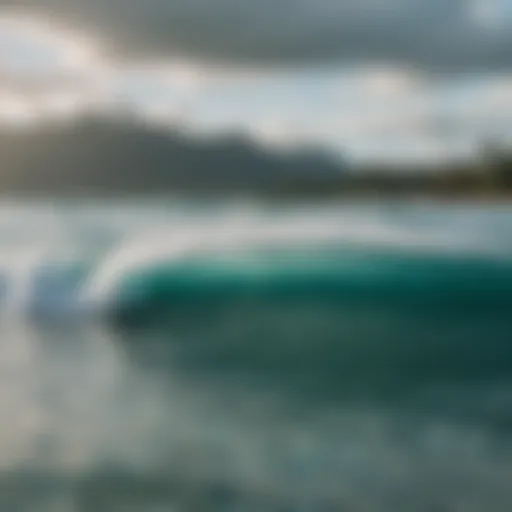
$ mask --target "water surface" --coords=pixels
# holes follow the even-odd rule
[[[512,301],[512,207],[406,204],[311,205],[205,204],[169,201],[4,202],[0,204],[0,449],[0,505],[2,510],[39,511],[287,510],[422,511],[446,510],[507,511],[512,508],[512,342],[510,316]]]

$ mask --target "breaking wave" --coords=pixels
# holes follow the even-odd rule
[[[454,229],[453,221],[430,225],[421,217],[409,224],[385,217],[360,218],[350,212],[342,218],[331,215],[282,216],[275,219],[241,213],[234,221],[232,215],[214,221],[163,223],[158,227],[125,230],[116,224],[117,235],[107,244],[72,246],[28,251],[29,258],[15,254],[6,259],[0,279],[3,312],[39,322],[102,322],[125,331],[152,330],[187,347],[180,352],[183,366],[208,371],[241,373],[270,382],[281,377],[285,368],[287,383],[296,387],[338,390],[364,386],[374,389],[427,380],[454,379],[507,375],[512,367],[512,349],[508,316],[512,305],[512,260],[501,236],[487,241],[490,231],[485,227],[476,230]]]

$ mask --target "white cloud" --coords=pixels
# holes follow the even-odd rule
[[[86,37],[52,25],[50,22],[18,15],[4,14],[0,19],[0,64],[3,74],[19,80],[26,80],[50,82],[56,79],[62,80],[90,76],[92,68],[101,66],[101,58],[98,50],[93,41]]]
[[[106,75],[107,66],[98,47],[91,38],[58,26],[45,19],[36,19],[10,12],[4,12],[0,17],[0,85],[3,90],[3,99],[0,103],[0,121],[4,123],[23,125],[48,118],[68,117],[86,108],[98,94]]]
[[[8,91],[2,91],[0,94],[0,115],[3,121],[8,123],[13,126],[25,126],[34,122],[35,118],[35,113],[31,106],[22,96],[14,94]]]
[[[372,97],[382,100],[394,100],[399,99],[403,100],[405,96],[416,93],[416,95],[423,85],[423,79],[416,73],[405,68],[390,66],[385,66],[377,63],[373,65],[367,65],[354,75],[355,82],[351,87],[356,87],[368,97]]]

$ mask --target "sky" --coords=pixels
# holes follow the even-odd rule
[[[127,110],[150,123],[172,128],[178,126],[199,137],[237,131],[271,147],[294,147],[298,145],[317,145],[361,163],[373,162],[434,164],[441,160],[473,157],[483,140],[512,140],[512,0],[144,0],[0,0],[0,121],[16,129],[73,118],[87,111],[113,115]]]

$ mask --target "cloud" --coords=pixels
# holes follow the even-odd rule
[[[0,91],[0,115],[3,121],[8,123],[13,126],[25,126],[34,122],[35,118],[35,113],[26,99],[19,95],[14,94],[8,91]]]
[[[107,66],[96,44],[88,37],[51,23],[47,20],[7,13],[0,16],[0,121],[13,125],[23,126],[49,118],[63,118],[75,115],[99,99],[98,95],[102,85],[108,79]]]
[[[508,4],[509,0],[468,0],[468,8],[469,18],[473,20],[474,24],[484,30],[489,30],[494,31],[503,29],[505,31],[510,24],[509,13],[510,6]]]
[[[85,26],[100,36],[108,46],[126,54],[147,53],[219,60],[258,61],[279,63],[377,59],[411,63],[418,66],[447,69],[464,68],[500,68],[512,66],[512,22],[512,10],[508,0],[193,0],[16,0],[17,7],[37,9]],[[14,0],[0,0],[0,4],[9,5]]]
[[[392,157],[400,152],[425,158],[439,147],[445,148],[439,154],[468,147],[489,135],[510,139],[512,132],[512,73],[497,71],[456,75],[431,73],[416,67],[375,61],[350,65],[330,64],[297,67],[224,63],[178,58],[122,58],[108,51],[105,42],[44,17],[8,14],[0,17],[0,122],[23,127],[50,119],[68,119],[91,109],[108,116],[127,112],[164,127],[182,126],[194,135],[242,132],[270,145],[287,146],[307,143],[325,146],[341,152],[350,151]],[[338,3],[332,2],[332,7],[337,13]],[[320,18],[327,15],[321,11],[315,14]],[[197,0],[190,5],[201,6]]]
[[[0,68],[2,72],[3,79],[10,78],[17,80],[18,84],[24,82],[27,86],[35,82],[39,88],[44,84],[50,84],[57,80],[61,81],[80,81],[86,78],[90,78],[92,69],[101,66],[100,56],[97,49],[92,41],[82,35],[71,33],[62,28],[55,27],[44,21],[26,17],[4,14],[0,19]]]

